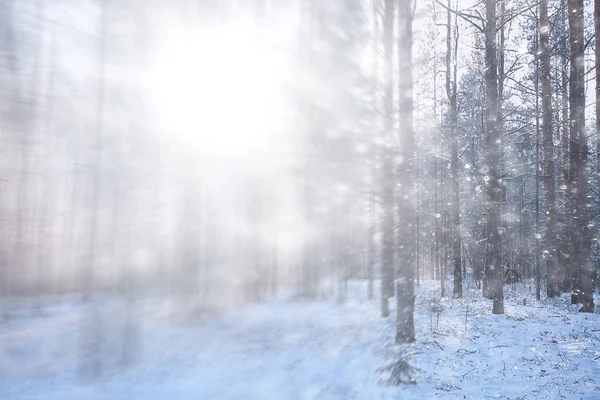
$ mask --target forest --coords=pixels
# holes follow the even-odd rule
[[[40,0],[1,0],[0,5],[0,399],[328,399],[600,399],[600,317],[595,305],[600,299],[600,0]]]

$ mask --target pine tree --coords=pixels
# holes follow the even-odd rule
[[[458,26],[456,23],[456,15],[454,28],[452,22],[452,15],[450,9],[450,0],[448,0],[448,4],[446,28],[446,91],[449,103],[450,124],[451,138],[451,168],[452,190],[452,227],[453,271],[453,297],[458,298],[462,297],[462,262],[461,251],[462,247],[460,217],[460,193],[458,167],[457,98],[457,78],[458,62],[457,58],[458,50]]]
[[[490,295],[493,300],[493,314],[504,314],[503,272],[502,257],[502,231],[501,213],[503,194],[503,187],[500,176],[501,150],[501,141],[498,123],[498,68],[496,34],[497,30],[496,15],[496,2],[492,0],[486,0],[485,51],[486,79],[486,103],[487,107],[486,130],[486,162],[485,171],[487,184],[487,254],[488,284],[490,291]]]
[[[544,166],[544,178],[546,209],[545,251],[547,259],[547,297],[555,297],[560,295],[560,277],[558,272],[555,227],[556,223],[556,213],[555,190],[553,133],[552,125],[553,119],[550,80],[549,28],[548,9],[548,0],[542,0],[540,4],[540,25],[539,29],[540,57],[540,73],[542,108],[542,119]]]
[[[582,303],[581,312],[594,312],[592,275],[590,211],[588,205],[588,159],[589,147],[585,132],[585,88],[584,39],[584,5],[583,0],[568,0],[571,63],[570,74],[570,99],[571,135],[570,162],[571,226],[571,230],[574,240],[571,269],[573,290],[572,295],[572,303]]]

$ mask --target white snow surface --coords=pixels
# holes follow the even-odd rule
[[[367,300],[365,282],[352,282],[343,305],[334,299],[303,300],[286,295],[221,315],[173,316],[173,306],[156,300],[138,300],[131,309],[133,324],[129,363],[123,362],[123,346],[126,329],[124,301],[117,296],[98,296],[91,305],[81,305],[73,298],[45,298],[41,309],[31,309],[15,302],[2,304],[9,317],[0,323],[0,399],[82,399],[155,399],[334,400],[357,399],[600,399],[600,357],[600,323],[600,314],[577,314],[577,307],[569,304],[568,296],[536,302],[531,288],[519,284],[505,287],[506,315],[491,315],[491,301],[482,298],[480,292],[470,287],[463,299],[439,298],[439,282],[427,282],[417,288],[415,323],[418,342],[410,345],[394,345],[394,314],[385,320],[379,316],[379,299]],[[100,376],[92,381],[79,373],[82,363],[88,363],[99,353]],[[402,382],[398,385],[390,384],[391,366],[400,367]],[[89,321],[100,327],[98,335],[80,335]],[[403,370],[404,361],[414,369]]]

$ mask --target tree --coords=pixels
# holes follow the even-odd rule
[[[545,251],[547,259],[547,297],[555,297],[560,295],[560,277],[558,271],[555,228],[556,222],[554,159],[553,131],[552,126],[553,119],[551,90],[550,83],[549,25],[548,12],[548,0],[542,0],[540,4],[540,23],[539,27],[540,59],[540,75],[542,106],[542,119],[544,166],[544,183],[545,191],[546,213]]]
[[[539,106],[539,88],[540,84],[539,73],[539,60],[536,60],[536,75],[535,79],[536,101],[536,115],[535,156],[535,235],[535,270],[534,274],[535,280],[535,286],[536,300],[541,300],[541,292],[542,274],[540,260],[540,219],[539,215],[540,211],[540,192],[539,188],[540,168],[540,148],[540,129]]]
[[[594,25],[596,50],[595,53],[595,73],[596,85],[595,89],[596,99],[595,105],[596,123],[596,162],[597,182],[597,186],[600,190],[600,0],[594,0]]]
[[[448,0],[447,20],[446,27],[447,31],[446,40],[446,91],[449,103],[451,142],[452,208],[452,223],[453,231],[452,235],[453,251],[453,297],[458,298],[462,297],[462,270],[460,212],[460,193],[458,167],[457,103],[457,78],[458,62],[457,58],[458,48],[458,26],[455,19],[455,25],[453,30],[452,17],[450,9],[450,0]]]
[[[570,133],[569,108],[569,65],[568,60],[569,52],[568,48],[569,32],[566,13],[567,7],[567,0],[561,0],[559,6],[559,19],[560,33],[558,46],[560,79],[559,88],[561,104],[560,123],[561,121],[560,153],[561,151],[559,174],[559,198],[562,203],[568,204],[569,198],[569,171],[570,161],[569,157]],[[571,291],[571,275],[569,267],[571,263],[569,260],[570,256],[573,252],[572,247],[572,237],[569,232],[569,224],[570,216],[568,210],[557,215],[559,224],[557,228],[558,257],[559,269],[561,276],[561,291],[566,292]]]
[[[486,171],[487,185],[486,189],[487,197],[487,254],[488,284],[490,291],[490,295],[493,300],[492,314],[504,314],[504,307],[502,253],[502,232],[501,211],[503,196],[503,186],[500,175],[501,151],[501,141],[498,123],[498,72],[496,34],[497,30],[496,15],[496,2],[492,0],[486,0],[485,51],[486,79],[486,103],[487,107],[486,130]]]
[[[568,0],[570,54],[571,58],[570,79],[570,174],[569,178],[571,202],[571,234],[573,238],[573,253],[570,257],[573,289],[571,301],[575,304],[582,303],[581,312],[594,312],[592,276],[590,213],[587,206],[588,172],[588,145],[585,133],[585,96],[584,33],[584,13],[583,0]]]

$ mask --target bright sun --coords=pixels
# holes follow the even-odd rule
[[[284,60],[260,41],[251,28],[231,24],[212,28],[208,31],[191,32],[184,29],[171,29],[161,36],[161,40],[156,45],[148,79],[151,100],[161,130],[171,138],[211,156],[254,154],[267,147],[281,120],[286,67]]]

